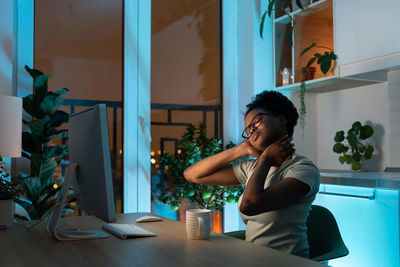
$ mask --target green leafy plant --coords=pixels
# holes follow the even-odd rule
[[[215,154],[222,150],[222,140],[219,139],[207,138],[206,133],[206,124],[203,122],[196,126],[192,125],[188,127],[186,132],[181,138],[178,143],[178,149],[174,156],[168,153],[161,154],[159,162],[161,167],[160,175],[161,181],[153,192],[154,197],[165,204],[169,204],[173,210],[178,210],[186,200],[190,206],[191,205],[201,208],[216,210],[221,210],[226,202],[231,203],[237,202],[240,196],[243,192],[243,186],[212,186],[188,182],[183,175],[184,170],[193,164],[200,160]],[[233,143],[227,146],[227,148],[232,147]]]
[[[320,68],[322,73],[326,75],[331,68],[333,61],[333,66],[332,70],[335,69],[337,56],[332,49],[328,47],[320,46],[316,45],[316,43],[314,43],[307,47],[300,53],[300,57],[307,53],[307,52],[313,48],[322,48],[330,50],[323,53],[315,53],[308,61],[306,65],[302,70],[302,74],[303,74],[300,87],[301,88],[299,96],[300,100],[300,110],[299,119],[301,127],[304,129],[305,125],[305,119],[307,112],[305,102],[306,82],[309,78],[306,74],[306,68],[310,68],[312,64],[316,61]]]
[[[0,200],[14,200],[23,193],[23,189],[20,182],[21,177],[20,176],[16,176],[11,179],[11,178],[7,170],[7,169],[6,165],[1,156],[0,157]]]
[[[24,67],[33,79],[33,93],[23,98],[23,109],[31,119],[22,121],[27,126],[28,130],[23,132],[22,137],[22,156],[30,160],[30,174],[22,179],[22,183],[25,193],[24,198],[19,198],[15,201],[26,210],[29,215],[30,219],[40,219],[53,205],[61,185],[63,181],[63,177],[53,178],[53,175],[62,158],[68,154],[68,145],[61,144],[60,139],[68,136],[67,130],[57,128],[68,121],[70,115],[58,109],[63,103],[63,99],[59,97],[69,91],[65,88],[53,92],[48,90],[48,80],[51,75],[46,75],[36,69],[31,69],[27,66]]]
[[[365,140],[373,136],[374,132],[373,128],[368,125],[362,125],[359,121],[355,121],[352,126],[347,132],[347,136],[345,136],[345,132],[343,130],[336,132],[334,139],[335,143],[333,147],[333,150],[335,153],[342,154],[339,158],[339,162],[342,164],[346,163],[352,165],[352,170],[359,170],[361,167],[361,162],[362,158],[369,160],[372,156],[374,151],[374,147],[372,145],[363,143],[359,140]],[[347,144],[341,143],[347,139]]]
[[[305,127],[305,119],[307,112],[306,106],[305,103],[305,92],[306,90],[305,79],[302,79],[300,86],[300,90],[299,99],[300,99],[299,120],[300,125],[302,128],[303,130]]]
[[[267,16],[267,14],[270,19],[272,15],[272,11],[277,10],[283,11],[289,18],[291,22],[290,24],[290,28],[288,29],[286,34],[289,42],[290,46],[293,46],[292,33],[296,22],[292,15],[289,13],[291,12],[290,8],[286,7],[285,6],[285,0],[268,0],[268,7],[266,11],[265,10],[261,18],[260,27],[260,36],[262,40],[263,38],[263,33],[266,16]],[[296,5],[303,10],[304,10],[301,0],[296,0]]]
[[[318,62],[317,63],[320,67],[321,71],[325,76],[331,68],[333,61],[333,69],[335,68],[337,56],[331,48],[323,46],[316,45],[316,43],[314,43],[307,47],[300,53],[300,57],[302,56],[313,48],[323,48],[328,50],[321,54],[322,53],[315,53],[309,60],[306,66],[306,67],[310,67],[316,60]]]

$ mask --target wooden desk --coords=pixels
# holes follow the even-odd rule
[[[30,232],[20,222],[9,225],[8,229],[0,232],[0,266],[70,266],[74,267],[81,266],[174,266],[204,266],[208,267],[219,266],[284,266],[309,267],[326,266],[313,261],[236,239],[222,234],[212,233],[211,238],[206,240],[186,240],[185,224],[165,218],[164,221],[139,224],[145,228],[159,235],[155,237],[135,238],[122,240],[114,236],[106,239],[88,240],[61,242],[54,239],[46,230],[46,223],[42,223]],[[62,227],[73,227],[83,229],[101,229],[102,221],[90,216],[88,217],[81,217],[63,218],[61,223]],[[133,214],[120,214],[117,218],[117,223],[133,223],[135,219],[146,213],[135,213]]]

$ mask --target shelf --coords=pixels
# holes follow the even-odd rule
[[[328,0],[320,0],[318,1],[313,3],[307,6],[306,6],[304,10],[300,9],[297,10],[290,13],[289,12],[290,16],[294,17],[295,15],[300,16],[307,16],[315,12],[318,12],[322,10],[326,9],[330,7]],[[288,15],[283,15],[278,18],[274,19],[274,22],[277,23],[282,24],[286,24],[290,23],[290,19]]]
[[[344,89],[357,87],[375,84],[383,82],[387,80],[387,72],[380,72],[379,75],[376,75],[376,79],[363,79],[357,76],[351,77],[343,77],[331,76],[312,80],[306,81],[306,88],[307,92],[317,93],[335,91]],[[301,83],[297,83],[284,86],[276,87],[275,90],[283,92],[293,92],[301,90]]]

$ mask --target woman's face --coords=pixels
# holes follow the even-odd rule
[[[271,115],[271,113],[266,111],[263,109],[252,109],[247,115],[245,119],[245,126],[249,137],[249,141],[251,145],[261,152],[265,150],[268,146],[274,142],[283,135],[287,134],[286,125],[286,120],[283,115],[275,116]]]

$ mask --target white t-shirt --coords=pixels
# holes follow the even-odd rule
[[[245,215],[239,212],[243,221],[246,225],[246,241],[252,242],[297,255],[305,257],[309,257],[309,247],[307,235],[306,221],[313,201],[319,189],[320,181],[320,174],[316,166],[307,158],[294,152],[292,158],[282,164],[279,168],[275,167],[271,167],[265,181],[264,189],[273,184],[286,178],[295,178],[309,185],[311,189],[306,196],[295,203],[280,209],[267,212],[252,216]],[[253,160],[246,160],[232,165],[234,173],[241,184],[246,184],[256,166],[258,159]],[[239,207],[242,200],[242,195],[239,200]]]

